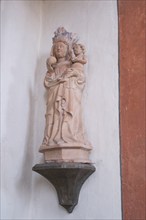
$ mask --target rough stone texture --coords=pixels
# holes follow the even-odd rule
[[[121,142],[122,164],[122,186],[123,208],[123,219],[138,219],[144,220],[146,216],[145,209],[146,211],[145,191],[146,193],[145,178],[146,173],[145,166],[145,122],[146,124],[145,117],[145,47],[146,43],[145,34],[145,14],[146,2],[137,0],[138,1],[119,1],[119,8],[120,48],[120,113],[121,135]]]
[[[53,184],[56,190],[58,195],[59,203],[62,206],[70,213],[71,213],[76,205],[77,205],[79,196],[80,190],[83,184],[90,175],[95,171],[95,167],[91,164],[73,163],[45,163],[43,164],[38,164],[33,167],[33,171],[37,172],[43,176]]]

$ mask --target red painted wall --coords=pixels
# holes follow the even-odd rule
[[[130,0],[122,1],[122,0],[118,2],[119,16],[119,37],[120,53],[119,57],[120,65],[120,124],[121,146],[122,181],[122,191],[123,213],[123,219],[138,220],[146,220],[146,171],[145,167],[146,163],[146,132],[145,128],[146,124],[146,120],[145,116],[146,110],[146,101],[145,97],[146,93],[145,87],[146,85],[145,74],[146,70],[145,66],[146,60],[146,22],[145,24],[146,16],[146,1],[140,0]]]

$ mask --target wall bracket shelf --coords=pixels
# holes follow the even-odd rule
[[[95,171],[95,167],[91,164],[77,163],[61,162],[63,163],[49,162],[51,163],[37,164],[31,169],[34,171],[38,173],[43,176],[52,183],[55,188],[56,189],[59,201],[59,204],[65,208],[69,213],[71,213],[76,205],[77,205],[80,191],[83,184],[90,175]]]

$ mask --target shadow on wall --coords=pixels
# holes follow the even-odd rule
[[[35,124],[36,126],[35,117],[36,113],[35,100],[34,92],[32,87],[27,76],[22,76],[16,67],[12,69],[10,73],[13,78],[13,83],[11,83],[9,90],[9,98],[8,103],[7,118],[6,125],[8,125],[8,139],[9,143],[7,147],[8,160],[6,170],[12,166],[10,176],[7,172],[7,179],[11,177],[11,182],[7,184],[11,185],[9,190],[13,190],[13,194],[9,193],[8,201],[11,201],[12,198],[14,202],[13,212],[12,214],[18,216],[13,216],[13,218],[18,217],[23,217],[21,216],[27,217],[29,209],[28,208],[31,199],[32,185],[32,168],[34,155],[33,151],[35,134]],[[18,212],[16,214],[14,210],[18,208]]]
[[[26,191],[25,192],[25,193],[29,190],[27,189],[31,189],[32,175],[31,168],[33,164],[33,157],[34,159],[33,150],[34,135],[35,121],[35,112],[34,97],[34,93],[32,89],[33,88],[29,88],[28,94],[29,96],[29,107],[27,128],[26,141],[24,148],[24,152],[22,165],[21,172],[21,176],[18,182],[18,189]],[[26,183],[23,185],[21,184]]]
[[[17,182],[17,190],[21,192],[22,196],[24,194],[28,194],[28,200],[30,199],[32,191],[32,184],[33,178],[32,180],[33,173],[32,168],[35,164],[34,163],[36,157],[38,159],[37,163],[39,163],[43,161],[43,155],[38,152],[40,146],[43,139],[43,132],[45,131],[40,129],[45,126],[43,126],[43,122],[45,121],[45,114],[43,110],[45,107],[45,94],[43,88],[43,82],[45,74],[43,70],[45,66],[46,56],[46,54],[39,59],[38,59],[35,71],[34,84],[34,89],[30,86],[27,93],[28,95],[27,100],[29,100],[28,103],[29,107],[27,118],[26,138],[25,136],[26,143],[24,145],[23,156],[23,160],[21,164],[21,175]],[[42,180],[41,176],[36,180],[40,182]],[[25,118],[25,115],[22,115],[23,118]]]

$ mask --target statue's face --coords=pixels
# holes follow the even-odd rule
[[[54,51],[56,58],[62,58],[66,57],[68,50],[68,46],[62,42],[57,42],[54,46]]]
[[[75,55],[79,55],[82,51],[82,50],[79,44],[75,44],[73,47],[73,48]]]

